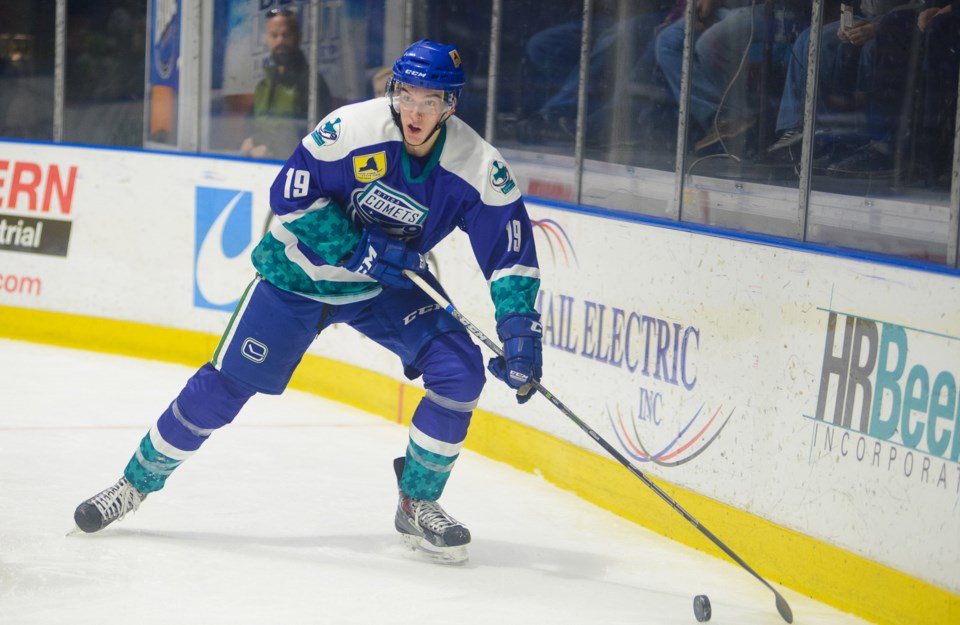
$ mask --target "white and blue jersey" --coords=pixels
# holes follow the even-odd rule
[[[438,499],[458,456],[485,381],[482,354],[459,322],[436,307],[426,293],[416,288],[385,288],[368,276],[347,271],[340,264],[354,253],[364,226],[375,226],[406,242],[411,249],[424,254],[457,227],[465,231],[491,291],[498,320],[510,314],[532,314],[540,279],[531,226],[519,191],[500,154],[457,118],[448,119],[429,158],[419,160],[408,155],[385,98],[347,106],[330,114],[296,149],[271,186],[271,206],[278,219],[251,255],[260,275],[243,295],[210,363],[201,367],[150,430],[125,469],[124,475],[142,494],[159,490],[176,467],[194,453],[215,430],[231,422],[253,393],[281,394],[307,349],[322,330],[335,322],[346,324],[398,355],[410,379],[422,375],[426,393],[413,414],[400,489],[415,499]],[[443,291],[433,275],[423,276],[436,289]]]
[[[501,155],[460,119],[452,116],[442,128],[431,156],[421,159],[408,155],[386,97],[344,106],[325,117],[311,134],[304,138],[281,170],[270,190],[271,209],[279,218],[252,255],[255,267],[265,279],[281,289],[331,304],[346,304],[370,299],[380,294],[381,286],[370,277],[345,270],[339,264],[354,252],[363,226],[372,225],[405,242],[413,250],[425,254],[457,227],[468,234],[477,261],[489,285],[498,320],[508,314],[532,314],[539,283],[539,270],[530,222],[518,187]]]

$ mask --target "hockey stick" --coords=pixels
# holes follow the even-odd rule
[[[533,387],[618,461],[718,547],[728,556],[772,591],[776,598],[776,608],[783,619],[788,623],[793,623],[793,615],[790,606],[780,593],[729,547],[685,510],[625,457],[536,380],[531,380]],[[442,295],[417,274],[405,269],[404,274],[409,278],[433,300],[462,324],[472,334],[498,356],[503,357],[502,348],[486,336],[483,332],[461,313]]]

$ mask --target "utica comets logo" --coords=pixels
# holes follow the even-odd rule
[[[332,120],[322,120],[315,130],[311,133],[311,137],[318,146],[332,145],[339,139],[341,120],[339,117]]]
[[[251,191],[197,187],[196,193],[194,277],[194,305],[198,307],[229,311],[234,309],[244,286],[253,278],[254,272],[249,256],[260,237],[261,218],[255,219]]]
[[[498,160],[493,160],[491,164],[490,173],[490,178],[491,184],[505,195],[514,189],[516,185],[505,163]]]
[[[354,192],[352,196],[353,218],[360,225],[377,224],[391,236],[407,239],[419,235],[423,228],[423,223],[429,213],[428,209],[406,194],[397,191],[378,180]]]

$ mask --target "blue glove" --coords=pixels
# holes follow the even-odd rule
[[[385,286],[400,288],[411,288],[414,284],[403,274],[403,270],[411,270],[418,274],[426,272],[427,266],[422,255],[409,249],[405,242],[393,238],[378,230],[365,228],[353,255],[343,263],[343,267],[349,271],[370,276]]]
[[[517,401],[522,404],[529,400],[535,392],[530,379],[540,380],[542,373],[542,327],[539,321],[539,315],[533,314],[527,315],[514,314],[504,317],[497,325],[497,333],[503,344],[503,356],[490,359],[487,369],[495,376],[517,390]]]

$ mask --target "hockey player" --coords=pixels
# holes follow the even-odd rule
[[[540,280],[531,224],[518,188],[502,156],[454,115],[465,80],[458,48],[422,39],[409,47],[395,63],[385,96],[332,111],[299,145],[281,169],[270,190],[271,207],[277,219],[251,255],[258,274],[245,292],[210,362],[199,369],[142,440],[117,483],[80,504],[74,519],[83,532],[97,532],[137,508],[148,494],[161,489],[174,469],[191,456],[216,429],[230,423],[254,393],[280,394],[312,341],[333,323],[345,323],[398,355],[410,380],[422,375],[426,393],[413,416],[405,455],[393,461],[400,491],[394,525],[408,543],[451,561],[464,560],[471,533],[437,503],[464,442],[472,413],[485,381],[481,353],[459,322],[438,307],[402,273],[406,269],[418,273],[438,290],[423,255],[457,227],[466,232],[495,304],[498,335],[503,343],[504,358],[490,360],[487,369],[517,391],[517,400],[524,403],[534,392],[528,381],[541,376],[541,330],[534,304]]]

